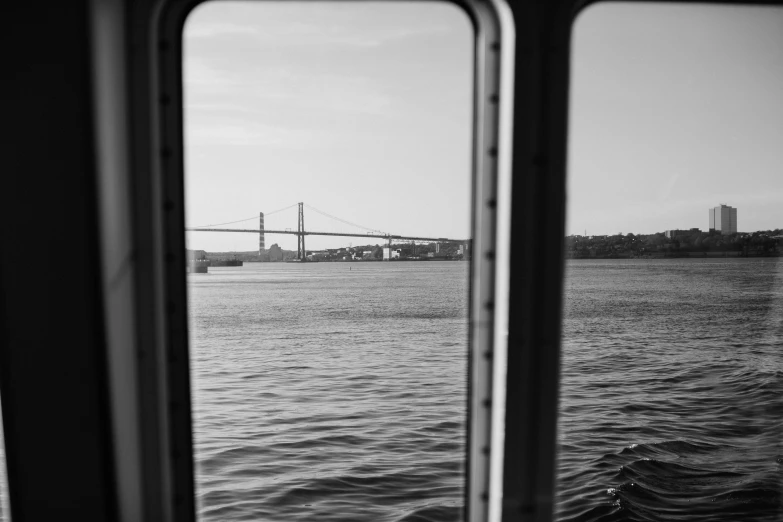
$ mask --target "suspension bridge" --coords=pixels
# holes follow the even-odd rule
[[[244,222],[256,219],[256,216],[231,222],[193,227],[186,227],[186,231],[191,232],[247,233],[259,234],[259,254],[263,254],[265,249],[265,235],[270,234],[296,235],[298,237],[297,260],[304,261],[308,258],[305,247],[305,236],[314,236],[358,237],[367,238],[378,238],[386,240],[390,253],[393,240],[404,241],[415,241],[445,243],[469,243],[470,239],[455,239],[440,237],[407,236],[388,233],[362,226],[342,219],[300,202],[267,214],[267,216],[290,209],[298,205],[298,225],[296,230],[290,229],[279,230],[271,229],[266,229],[264,224],[265,214],[261,211],[258,216],[259,224],[259,229],[227,228],[213,228],[220,226]],[[313,231],[304,229],[304,211],[305,207],[327,217],[351,226],[366,230],[364,233]]]

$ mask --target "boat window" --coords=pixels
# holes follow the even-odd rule
[[[183,34],[183,64],[188,293],[197,507],[200,520],[462,520],[465,503],[466,436],[473,159],[474,29],[464,11],[449,3],[209,2],[190,13]]]
[[[783,9],[776,7],[610,3],[593,5],[580,14],[573,28],[569,128],[566,266],[557,479],[557,520],[780,520],[782,509],[783,421],[783,234],[781,218],[783,147]]]

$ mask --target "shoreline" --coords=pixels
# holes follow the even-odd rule
[[[778,258],[783,257],[780,252],[763,254],[744,254],[741,252],[685,252],[683,253],[677,253],[655,254],[639,256],[625,255],[608,255],[582,256],[566,255],[565,260],[605,260],[609,259],[616,260],[625,260],[634,259],[647,260],[670,259],[722,259],[726,258],[749,259]]]

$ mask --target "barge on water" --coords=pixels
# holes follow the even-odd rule
[[[211,260],[210,265],[208,266],[217,267],[239,267],[243,266],[243,261],[236,259],[224,259],[222,260]]]
[[[208,273],[208,268],[210,265],[210,261],[206,257],[206,252],[202,250],[186,250],[186,273]]]

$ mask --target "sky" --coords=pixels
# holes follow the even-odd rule
[[[595,4],[579,14],[573,29],[569,130],[567,234],[655,233],[670,229],[708,228],[708,209],[723,203],[737,208],[739,232],[783,228],[783,12],[782,8],[690,5],[617,4]]]
[[[470,236],[473,50],[474,32],[465,14],[453,5],[442,3],[375,3],[368,5],[349,2],[214,2],[201,4],[188,18],[184,32],[184,64],[187,224],[193,226],[228,222],[275,211],[300,202],[363,227],[400,235],[461,238]],[[213,251],[258,249],[258,237],[250,234],[189,233],[188,247]],[[352,227],[305,208],[305,230],[365,233],[367,229]],[[307,237],[307,249],[316,249],[380,243],[380,239]],[[297,207],[265,216],[266,229],[297,228]],[[296,236],[268,235],[265,243],[296,250]],[[258,219],[230,226],[257,229]]]
[[[360,226],[347,225],[305,208],[306,230],[364,233],[368,229],[403,235],[469,238],[472,140],[473,29],[463,12],[447,3],[265,2],[223,2],[202,3],[189,17],[184,30],[184,54],[187,224],[201,226],[252,218],[226,227],[256,228],[258,211],[266,212],[266,228],[297,228],[297,201]],[[569,126],[567,234],[651,233],[676,228],[707,228],[707,209],[724,203],[738,208],[739,231],[783,228],[783,8],[613,3],[592,5],[579,15],[573,29]],[[188,247],[212,251],[257,250],[258,238],[252,234],[188,233]],[[308,250],[381,242],[377,240],[307,237]],[[296,249],[296,236],[268,236],[265,243]]]

